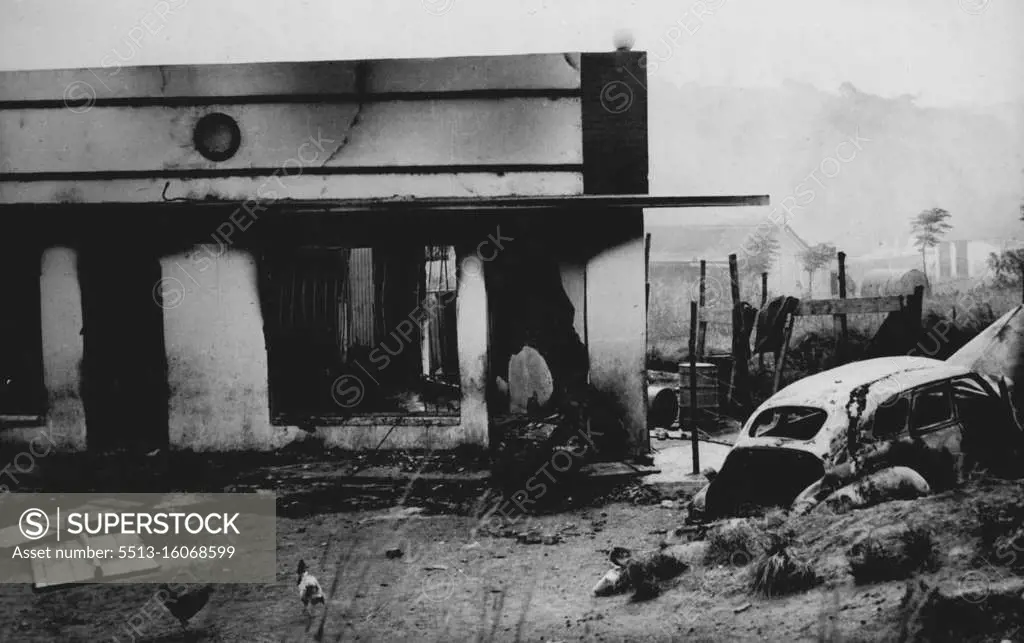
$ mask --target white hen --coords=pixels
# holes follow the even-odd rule
[[[298,577],[297,586],[300,599],[303,603],[304,609],[308,611],[310,605],[325,604],[325,597],[319,582],[308,570],[304,560],[300,560],[297,569]]]

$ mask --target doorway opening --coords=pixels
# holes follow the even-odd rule
[[[157,286],[162,277],[158,256],[135,248],[109,247],[105,244],[92,244],[80,250],[78,270],[82,301],[84,353],[82,368],[82,393],[86,416],[87,443],[89,450],[102,451],[126,450],[144,452],[157,448],[165,448],[169,443],[168,391],[162,303]]]

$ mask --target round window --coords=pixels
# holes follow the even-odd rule
[[[193,140],[196,148],[204,157],[212,161],[219,162],[232,158],[239,148],[241,141],[241,132],[235,120],[231,117],[222,113],[212,113],[204,116],[199,120],[195,127]]]

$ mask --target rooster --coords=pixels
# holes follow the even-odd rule
[[[297,586],[300,599],[304,605],[304,610],[308,611],[310,604],[314,605],[318,604],[325,605],[325,596],[318,580],[310,573],[304,560],[299,560],[297,572],[298,574]]]
[[[160,589],[165,597],[162,602],[171,615],[178,619],[183,630],[187,631],[188,622],[200,611],[205,607],[213,590],[213,585],[208,585],[192,591],[179,593],[173,590],[166,584],[161,584]]]

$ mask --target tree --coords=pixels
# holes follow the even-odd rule
[[[940,208],[933,208],[923,211],[911,219],[911,228],[915,238],[915,244],[920,250],[922,258],[922,267],[927,283],[928,277],[926,259],[926,250],[938,245],[940,238],[953,227],[947,221],[951,215],[948,211]]]
[[[750,292],[760,292],[761,284],[761,273],[769,273],[778,255],[780,245],[773,230],[759,227],[745,240],[741,249],[739,269],[745,288],[751,288]]]
[[[1024,248],[1004,250],[1000,253],[990,253],[987,264],[993,273],[994,286],[1005,287],[1018,284],[1024,276]]]
[[[1005,287],[1020,284],[1022,291],[1022,300],[1024,300],[1024,248],[1006,250],[1000,253],[990,253],[988,260],[988,266],[994,274],[993,285],[1000,287]],[[1019,207],[1021,221],[1024,222],[1024,202]]]
[[[772,231],[758,228],[746,241],[742,249],[744,254],[744,267],[746,272],[758,276],[762,273],[769,272],[774,263],[779,251],[779,243]]]
[[[834,245],[824,243],[820,243],[807,249],[801,253],[800,258],[802,266],[808,275],[808,291],[813,294],[813,273],[828,265],[836,256],[837,251]]]

